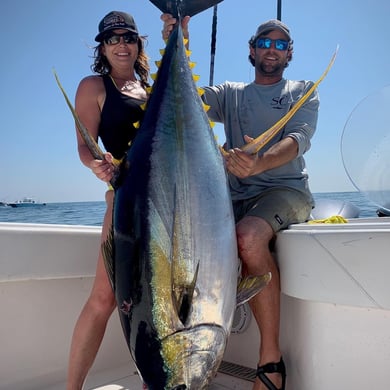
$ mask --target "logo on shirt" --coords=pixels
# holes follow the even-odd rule
[[[271,103],[271,107],[274,109],[282,110],[283,109],[288,105],[288,96],[286,95],[282,95],[284,96],[276,97],[272,98]]]

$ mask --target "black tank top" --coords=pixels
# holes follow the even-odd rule
[[[101,115],[101,119],[99,127],[99,136],[103,144],[106,151],[111,153],[117,159],[121,159],[129,148],[129,144],[135,137],[137,130],[133,124],[142,120],[144,115],[144,110],[140,107],[145,101],[122,94],[113,83],[108,74],[102,76],[106,92],[106,96]]]

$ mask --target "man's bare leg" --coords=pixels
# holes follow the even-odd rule
[[[239,255],[243,263],[243,269],[246,274],[257,275],[261,275],[268,272],[272,272],[272,279],[268,286],[264,289],[249,302],[260,331],[261,336],[259,366],[273,362],[280,362],[281,354],[279,343],[280,311],[280,287],[279,272],[269,247],[270,242],[275,235],[270,225],[259,217],[247,216],[240,221],[237,225],[237,232]],[[280,374],[266,374],[278,389],[282,384],[282,379]],[[257,378],[252,390],[267,390],[267,387]]]

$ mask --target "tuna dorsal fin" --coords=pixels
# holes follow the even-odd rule
[[[188,16],[192,16],[197,14],[219,3],[224,0],[150,0],[153,4],[159,8],[163,13],[168,13],[172,15],[176,18],[180,15],[181,17]]]
[[[179,318],[183,325],[186,323],[191,307],[197,280],[199,267],[199,263],[198,262],[196,269],[192,282],[188,285],[180,284],[175,284],[173,281],[172,288],[172,294],[174,306],[176,309]]]
[[[104,154],[98,144],[95,140],[91,135],[87,128],[84,126],[76,112],[65,91],[61,84],[57,74],[54,69],[53,71],[57,84],[61,91],[70,110],[75,121],[76,126],[80,134],[87,146],[91,154],[95,159],[100,160],[104,160]],[[113,164],[115,168],[114,176],[110,183],[116,189],[120,173],[120,167],[121,161],[114,159]]]
[[[103,258],[105,266],[109,279],[113,291],[115,291],[115,279],[114,260],[113,262],[114,254],[114,238],[113,227],[111,226],[110,230],[105,240],[102,244],[101,247]]]
[[[70,110],[74,118],[77,127],[82,137],[86,143],[93,157],[96,159],[102,160],[105,156],[95,140],[90,134],[87,128],[83,125],[78,116],[67,95],[64,89],[61,84],[57,74],[54,69],[53,71],[57,84],[61,91]]]
[[[237,289],[236,304],[238,306],[242,305],[256,295],[270,282],[271,278],[271,273],[269,272],[266,274],[258,276],[252,275],[246,277],[239,281]]]

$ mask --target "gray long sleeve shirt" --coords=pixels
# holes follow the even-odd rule
[[[293,81],[283,79],[277,83],[272,85],[249,84],[233,82],[228,82],[212,87],[205,87],[204,102],[211,107],[207,114],[212,121],[224,123],[227,148],[241,147],[245,144],[244,135],[255,138],[267,130],[286,114],[309,89],[314,83],[310,81]],[[284,165],[244,179],[229,175],[232,200],[247,199],[257,195],[266,189],[273,187],[289,187],[302,192],[312,199],[308,184],[308,178],[303,154],[310,149],[310,140],[315,132],[318,116],[319,98],[316,90],[283,128],[259,153],[260,154],[285,137],[292,137],[298,143],[298,154],[295,159]]]

